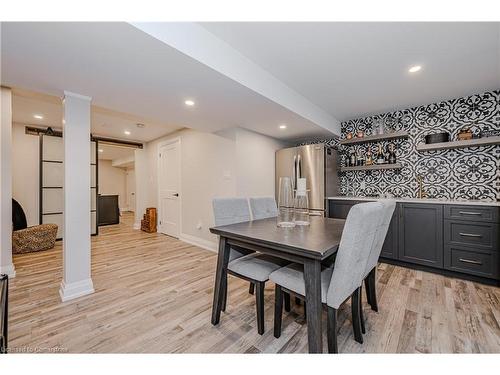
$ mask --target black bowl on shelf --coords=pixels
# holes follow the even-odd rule
[[[428,144],[440,143],[445,142],[449,142],[450,136],[451,135],[447,132],[441,132],[439,133],[429,134],[425,136],[425,143]]]

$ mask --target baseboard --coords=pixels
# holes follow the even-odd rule
[[[217,252],[217,243],[210,241],[194,236],[182,233],[179,237],[179,240],[213,252]]]
[[[16,274],[15,268],[13,264],[11,264],[7,266],[1,266],[0,269],[0,274],[3,274],[8,276],[10,278],[8,279],[15,278]]]
[[[64,302],[84,296],[89,294],[94,293],[94,290],[91,278],[67,284],[64,280],[61,283],[59,292],[62,302]]]

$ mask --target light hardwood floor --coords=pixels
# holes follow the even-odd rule
[[[157,353],[200,352],[206,353],[235,352],[246,353],[307,352],[307,330],[300,307],[293,307],[292,313],[284,314],[282,338],[274,339],[272,329],[274,301],[273,286],[270,282],[266,290],[266,333],[259,337],[256,328],[254,297],[248,294],[248,284],[230,276],[228,306],[217,327],[211,326],[210,317],[216,257],[214,253],[159,234],[149,234],[132,229],[132,216],[124,215],[123,224],[101,228],[99,236],[92,239],[92,276],[96,293],[62,304],[58,292],[61,279],[61,242],[53,250],[13,257],[18,277],[12,280],[10,295],[10,347],[22,351],[39,350],[43,352],[60,351],[94,353],[125,352],[153,352]],[[380,263],[378,270],[379,313],[375,313],[363,302],[367,328],[363,346],[354,341],[350,321],[350,305],[344,305],[339,312],[339,350],[344,353],[357,352],[445,353],[452,352],[500,352],[500,288],[460,280]]]

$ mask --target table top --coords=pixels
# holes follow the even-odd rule
[[[257,245],[269,247],[302,256],[319,259],[324,259],[337,251],[340,241],[345,220],[311,216],[309,226],[296,226],[292,228],[282,228],[277,226],[277,218],[271,218],[244,222],[223,226],[214,227],[210,228],[210,232],[227,238],[251,242]]]

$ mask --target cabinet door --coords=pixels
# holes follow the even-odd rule
[[[365,202],[366,201],[344,200],[329,200],[328,218],[346,219],[349,212],[352,207],[357,204]]]
[[[398,233],[399,213],[400,205],[398,204],[395,209],[393,214],[389,228],[384,242],[380,256],[384,258],[394,259],[398,259]]]
[[[438,268],[443,268],[443,209],[442,205],[434,204],[404,203],[400,205],[399,244],[398,254],[400,260],[412,263],[420,264]]]

